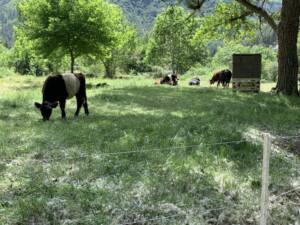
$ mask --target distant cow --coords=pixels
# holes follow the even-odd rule
[[[155,82],[155,84],[167,84],[175,86],[179,83],[178,82],[179,79],[176,73],[172,73],[172,74],[165,76]]]
[[[35,105],[41,112],[44,121],[49,120],[52,113],[52,109],[57,107],[59,102],[61,111],[61,115],[63,119],[66,117],[65,108],[66,100],[76,96],[77,102],[77,109],[74,116],[78,116],[80,110],[83,104],[85,113],[87,116],[89,113],[86,92],[85,76],[81,73],[77,73],[75,74],[69,74],[50,76],[45,80],[42,91],[43,96],[43,100],[41,104],[36,102]]]
[[[192,78],[189,82],[190,87],[191,86],[196,85],[200,85],[200,79],[197,77]]]
[[[232,72],[230,70],[227,69],[223,70],[222,70],[214,74],[210,81],[211,86],[213,83],[217,82],[217,87],[221,83],[223,87],[229,87],[229,84],[231,80],[232,74]]]

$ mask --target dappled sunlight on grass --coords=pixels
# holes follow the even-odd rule
[[[153,79],[138,77],[119,80],[108,80],[97,78],[88,79],[88,98],[91,115],[86,117],[82,111],[77,119],[73,117],[77,102],[73,99],[68,101],[66,106],[67,120],[61,120],[59,108],[55,110],[49,122],[42,122],[39,112],[34,108],[33,103],[41,100],[41,89],[44,78],[22,77],[0,78],[0,87],[6,87],[0,96],[0,224],[118,224],[157,217],[180,216],[166,221],[160,220],[150,224],[183,224],[184,221],[191,224],[208,224],[208,220],[223,221],[225,216],[229,224],[255,224],[259,205],[262,152],[262,144],[249,141],[214,145],[210,144],[244,139],[249,130],[268,131],[273,134],[286,135],[298,133],[300,126],[300,99],[263,93],[256,94],[233,92],[229,89],[202,87],[190,88],[185,85],[177,87],[153,85]],[[300,179],[299,167],[300,163],[299,157],[282,151],[272,153],[271,166],[271,191],[278,192]],[[95,88],[98,82],[107,82],[110,86],[103,88]],[[287,221],[295,215],[291,213],[282,220]],[[209,209],[224,208],[215,211]]]

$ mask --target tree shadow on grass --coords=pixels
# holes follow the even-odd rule
[[[25,222],[35,217],[54,221],[57,215],[65,219],[82,219],[91,214],[104,216],[107,221],[112,217],[112,213],[103,206],[109,206],[117,211],[127,210],[127,215],[133,215],[135,210],[144,216],[155,217],[162,212],[148,210],[159,203],[187,203],[198,208],[205,197],[211,198],[212,203],[205,203],[212,207],[229,204],[239,204],[239,200],[228,203],[220,188],[238,188],[241,183],[246,184],[257,180],[260,175],[261,146],[249,143],[241,143],[222,145],[204,145],[223,141],[240,140],[249,126],[261,129],[265,128],[279,132],[299,121],[295,114],[299,109],[299,99],[290,99],[262,94],[257,95],[234,93],[227,90],[146,87],[140,88],[135,87],[116,90],[108,90],[89,99],[92,114],[88,117],[70,118],[66,121],[61,121],[57,111],[50,123],[37,122],[37,117],[31,114],[24,117],[21,112],[17,112],[14,118],[24,125],[21,130],[14,129],[11,133],[6,135],[8,141],[4,140],[5,146],[13,151],[9,153],[15,159],[22,155],[30,159],[16,166],[7,166],[1,169],[2,175],[11,172],[12,167],[16,169],[16,185],[7,192],[0,194],[14,202],[8,208],[13,211],[12,215],[21,215]],[[289,161],[281,160],[270,173],[285,170],[281,177],[283,181],[288,181]],[[55,198],[64,202],[57,202],[63,205],[63,209],[69,210],[69,215],[60,215],[61,210],[48,203]],[[223,176],[232,176],[232,184],[224,184],[216,179]],[[21,132],[29,137],[17,143],[11,140]],[[106,153],[117,153],[114,155],[103,155]],[[124,151],[135,151],[129,154]],[[140,205],[146,207],[139,210]]]
[[[109,91],[94,97],[91,100],[96,102],[105,101],[125,107],[132,104],[140,106],[147,110],[160,110],[164,113],[171,114],[169,113],[179,112],[186,117],[190,116],[191,118],[197,115],[202,114],[209,117],[206,122],[213,123],[220,121],[226,126],[233,124],[240,126],[243,128],[251,126],[271,132],[287,132],[299,129],[300,119],[298,115],[300,108],[300,97],[290,98],[282,96],[274,96],[265,93],[255,94],[251,94],[235,92],[228,90],[204,88],[200,89],[184,88],[138,87],[133,88],[124,88],[113,92]]]

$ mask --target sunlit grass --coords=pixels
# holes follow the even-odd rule
[[[290,135],[298,133],[300,128],[300,99],[263,93],[257,94],[233,92],[227,89],[209,87],[208,78],[204,77],[201,87],[187,87],[187,78],[182,77],[180,87],[153,86],[153,79],[145,77],[130,77],[130,79],[108,80],[97,78],[88,78],[88,98],[91,114],[87,118],[82,111],[78,118],[73,117],[75,110],[75,98],[67,102],[67,121],[60,120],[60,110],[55,110],[50,122],[44,123],[32,104],[36,101],[41,101],[41,89],[44,79],[27,76],[13,76],[0,78],[0,224],[120,224],[128,222],[141,221],[158,217],[162,219],[140,224],[257,224],[259,207],[262,145],[252,142],[218,145],[206,145],[213,143],[242,139],[250,129],[269,132],[275,135]],[[300,161],[298,156],[282,151],[273,152],[271,162],[271,193],[279,193],[289,188],[300,179],[299,169]],[[272,215],[277,217],[280,224],[300,220],[295,207],[287,203],[276,207]],[[94,87],[97,82],[107,82],[110,86],[103,88]],[[283,216],[275,213],[281,209],[286,212]],[[262,84],[267,89],[272,85]]]

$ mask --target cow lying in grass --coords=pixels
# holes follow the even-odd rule
[[[89,113],[86,92],[85,76],[81,73],[77,73],[75,74],[69,74],[50,76],[45,80],[42,91],[43,97],[43,101],[41,104],[36,102],[35,105],[41,112],[44,121],[49,120],[52,113],[52,109],[57,107],[59,102],[61,111],[61,115],[63,119],[66,117],[65,108],[66,100],[76,96],[77,102],[77,109],[74,116],[78,116],[80,110],[83,104],[85,113],[87,116]]]
[[[175,86],[179,83],[178,82],[179,78],[178,78],[177,74],[173,73],[174,74],[167,75],[156,81],[155,80],[155,84],[167,84]]]
[[[229,87],[229,84],[231,80],[232,74],[232,72],[230,70],[227,69],[223,70],[222,70],[214,74],[210,81],[211,86],[213,83],[217,82],[217,88],[220,84],[221,83],[223,87]]]
[[[200,85],[200,79],[197,77],[192,78],[189,82],[190,87],[191,86],[196,85]]]

